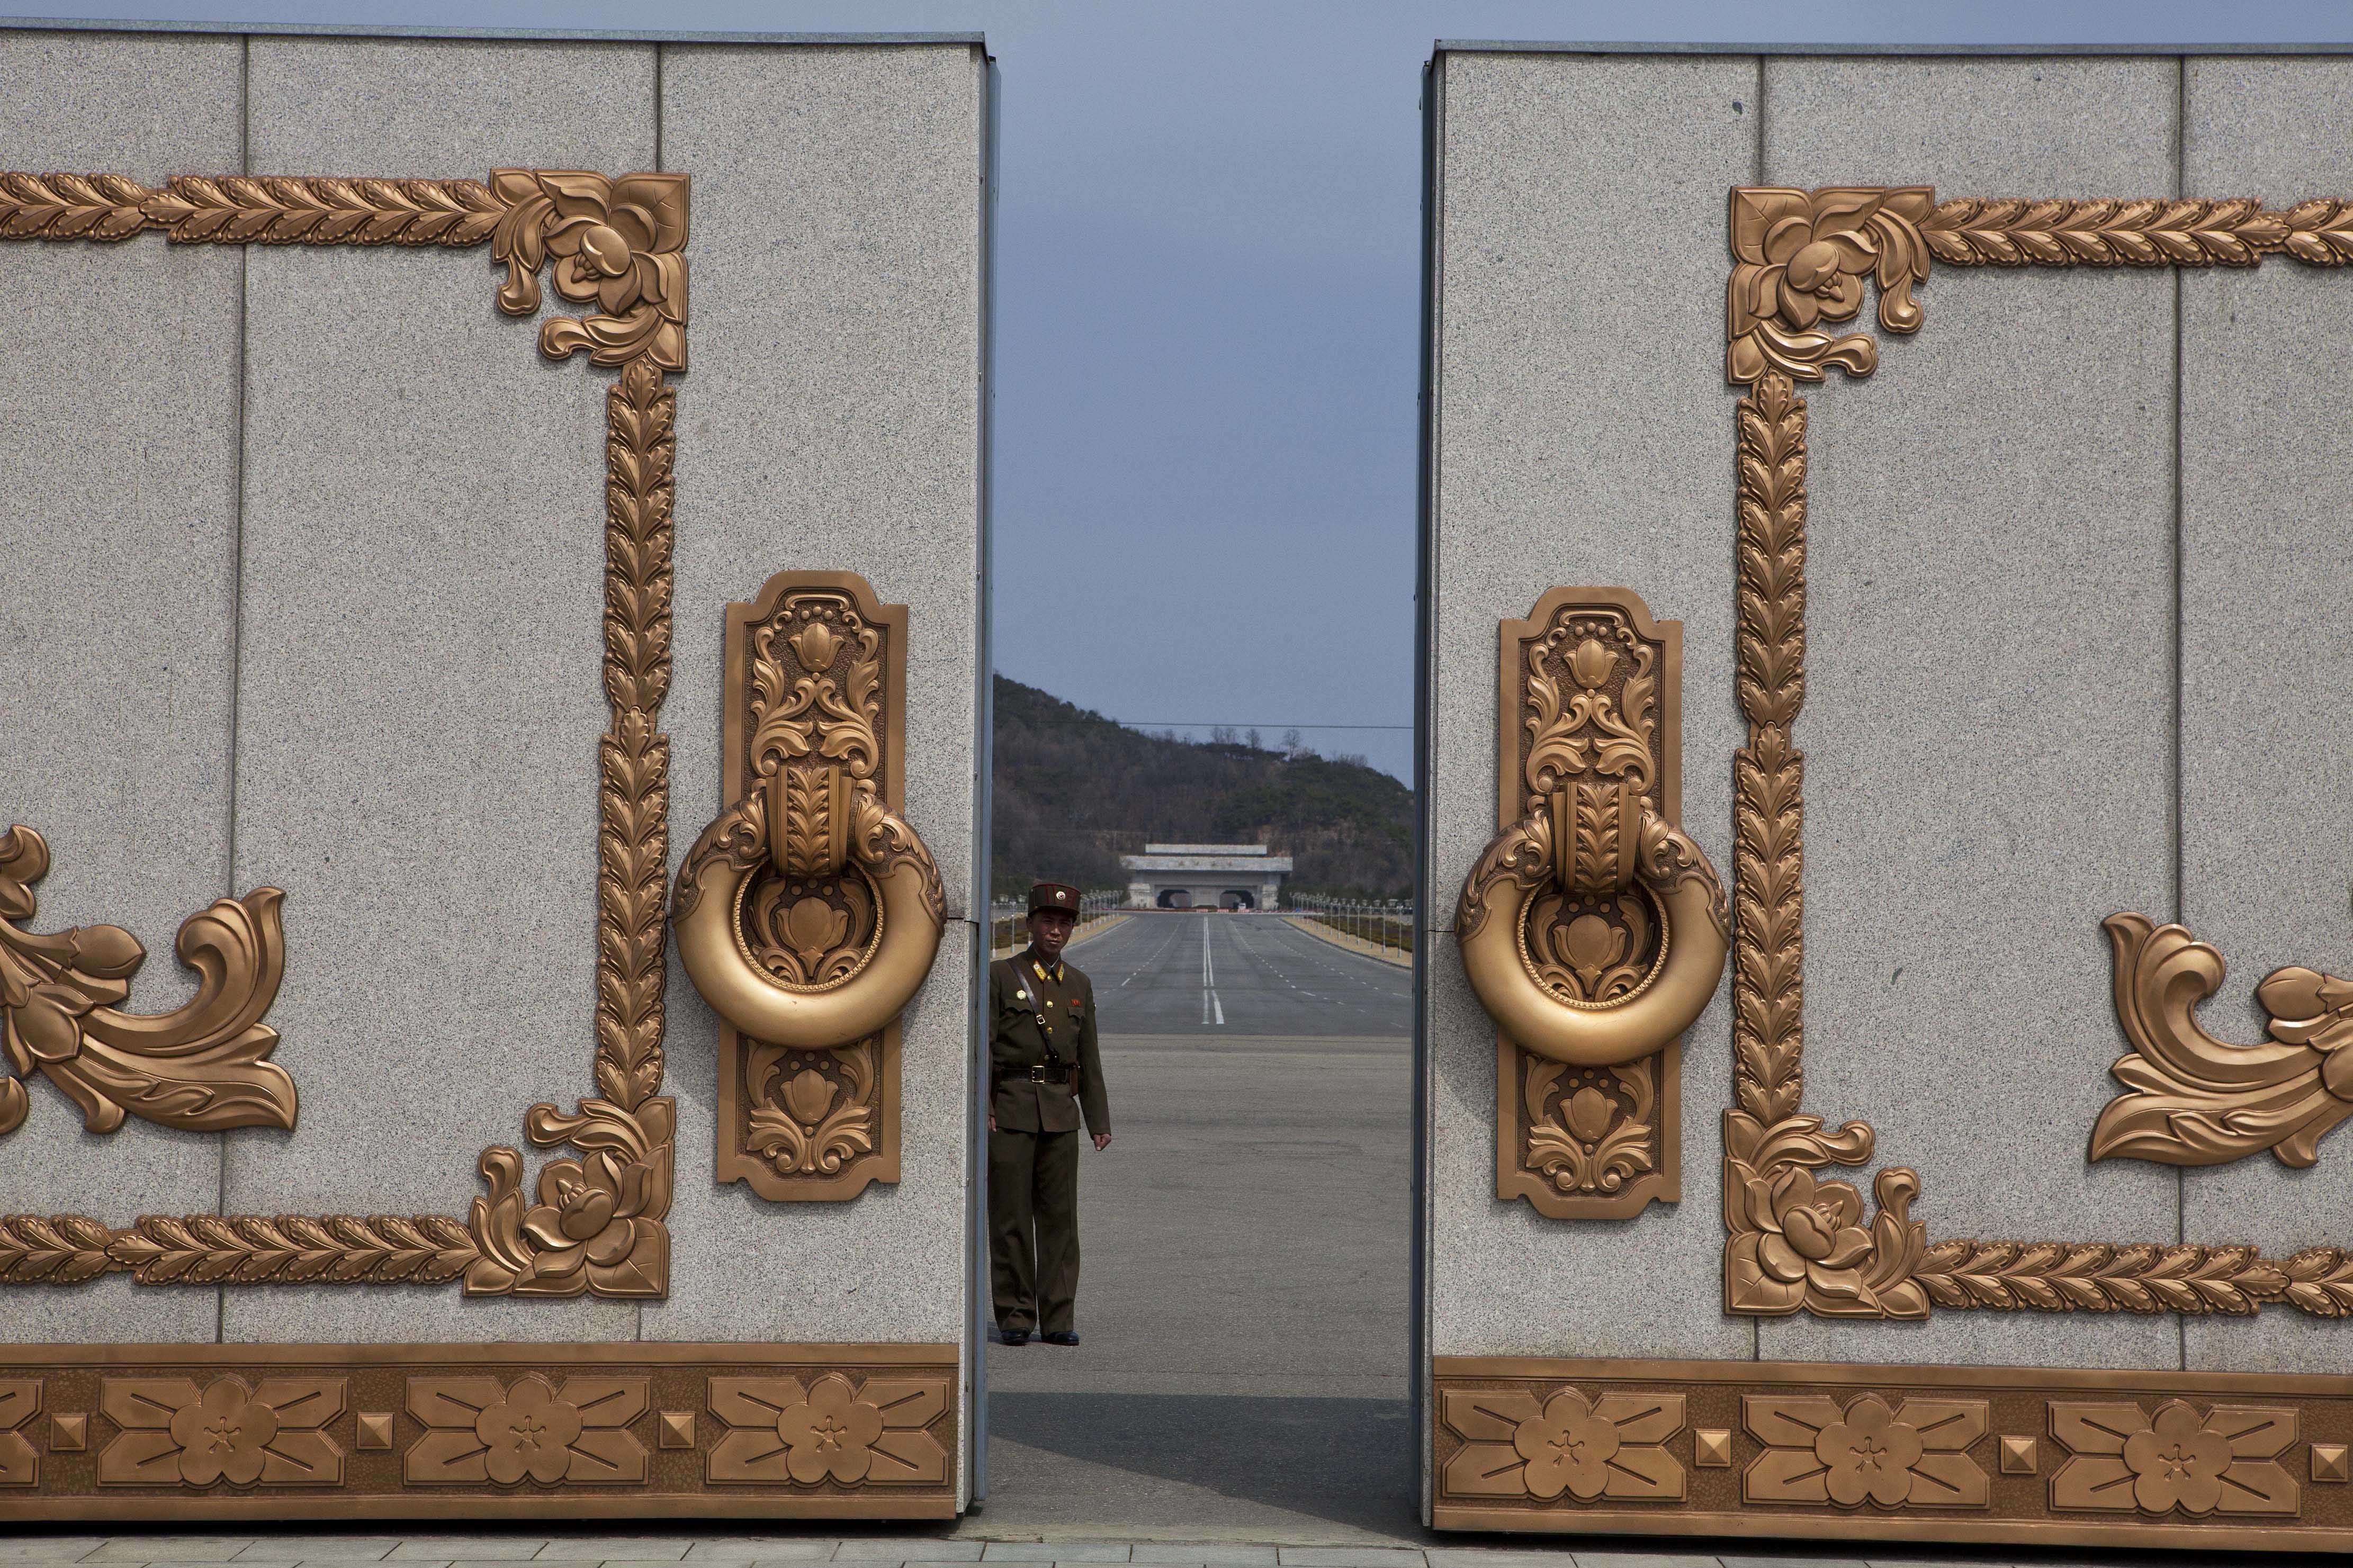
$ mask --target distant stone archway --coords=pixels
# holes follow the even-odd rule
[[[1166,889],[1159,892],[1156,901],[1159,908],[1172,910],[1188,909],[1192,907],[1192,894],[1188,889]]]
[[[1257,906],[1253,896],[1248,889],[1225,889],[1220,898],[1221,906],[1229,910],[1254,910]]]

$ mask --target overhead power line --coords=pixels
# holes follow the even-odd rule
[[[1237,730],[1285,731],[1335,730],[1341,731],[1410,731],[1415,727],[1409,724],[1314,724],[1264,721],[1177,721],[1107,719],[1095,716],[1082,719],[1044,721],[1039,726],[1051,725],[1067,726],[1093,722],[1106,721],[1130,728],[1208,729],[1229,728]]]

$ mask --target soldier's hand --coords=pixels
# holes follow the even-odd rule
[[[992,1133],[997,1131],[997,1121],[992,1111],[987,1120],[987,1130]]]
[[[1099,1133],[1093,1135],[1093,1145],[1099,1152],[1106,1149],[1112,1141],[1112,1135],[1108,1133]]]

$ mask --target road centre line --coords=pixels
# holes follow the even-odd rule
[[[1211,1026],[1213,1011],[1215,1026],[1223,1026],[1225,1021],[1221,1004],[1215,988],[1215,974],[1211,951],[1209,921],[1204,916],[1201,922],[1202,944],[1203,1026]]]

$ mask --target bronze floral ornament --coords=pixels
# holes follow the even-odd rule
[[[1543,1396],[1521,1389],[1447,1389],[1439,1397],[1439,1422],[1462,1443],[1442,1464],[1440,1485],[1448,1494],[1470,1498],[1571,1500],[1579,1504],[1604,1500],[1662,1500],[1682,1499],[1686,1489],[1686,1472],[1664,1445],[1684,1426],[1684,1400],[1681,1395],[1584,1391],[1564,1385]]]
[[[1819,1180],[1812,1170],[1817,1149],[1795,1146],[1780,1160],[1770,1145],[1745,1151],[1762,1164],[1727,1155],[1725,1201],[1728,1231],[1725,1271],[1727,1310],[1770,1315],[1807,1310],[1822,1316],[1924,1318],[1929,1304],[1919,1285],[1910,1279],[1925,1244],[1924,1228],[1907,1218],[1913,1184],[1908,1171],[1882,1172],[1878,1185],[1880,1211],[1867,1226],[1860,1192],[1850,1183]],[[1783,1138],[1810,1139],[1813,1129],[1787,1129]]]
[[[97,1456],[100,1484],[210,1488],[224,1482],[235,1487],[338,1486],[343,1479],[344,1452],[323,1429],[345,1410],[347,1384],[343,1377],[269,1377],[252,1384],[237,1374],[224,1374],[201,1384],[190,1378],[104,1378],[99,1407],[118,1431]]]
[[[1917,330],[1924,317],[1911,289],[1927,278],[1929,258],[1920,225],[1933,208],[1931,188],[1835,187],[1809,192],[1791,189],[1736,188],[1731,193],[1730,229],[1735,263],[1727,288],[1727,379],[1751,384],[1771,370],[1802,380],[1822,380],[1830,365],[1853,375],[1867,375],[1876,367],[1876,345],[1864,334],[1836,335],[1822,329],[1853,320],[1863,303],[1867,278],[1880,289],[1879,322],[1883,330],[1905,334]]]
[[[669,1235],[662,1223],[671,1194],[675,1102],[665,1097],[648,1100],[633,1114],[607,1100],[586,1100],[576,1114],[564,1115],[552,1105],[534,1106],[526,1120],[526,1132],[537,1147],[570,1144],[588,1152],[584,1159],[554,1159],[541,1168],[534,1203],[525,1203],[521,1156],[510,1148],[486,1150],[479,1164],[491,1193],[474,1200],[469,1229],[480,1251],[464,1272],[468,1292],[527,1296],[660,1296],[668,1280]]]
[[[403,1458],[404,1479],[412,1486],[485,1485],[515,1489],[590,1484],[639,1484],[647,1479],[649,1457],[643,1442],[629,1429],[649,1409],[649,1384],[646,1377],[601,1375],[583,1371],[557,1384],[535,1372],[509,1380],[497,1375],[415,1376],[407,1380],[407,1415],[426,1429]]]
[[[2256,987],[2272,1041],[2253,1046],[2234,1045],[2211,1037],[2199,1025],[2194,1009],[2219,988],[2224,971],[2221,953],[2178,924],[2157,926],[2141,915],[2122,912],[2103,922],[2112,943],[2116,1012],[2134,1048],[2109,1069],[2130,1091],[2113,1100],[2094,1125],[2089,1159],[2128,1157],[2179,1165],[2225,1164],[2268,1148],[2285,1165],[2302,1168],[2316,1163],[2319,1139],[2353,1111],[2353,984],[2299,966],[2276,970]]]
[[[200,976],[197,995],[164,1015],[120,1012],[146,954],[141,943],[122,928],[104,924],[39,936],[21,929],[38,908],[33,888],[50,869],[49,847],[40,834],[19,825],[0,835],[0,1046],[15,1076],[0,1078],[0,1134],[21,1125],[30,1106],[23,1080],[38,1071],[79,1105],[90,1132],[113,1133],[130,1114],[161,1125],[201,1132],[251,1126],[295,1127],[299,1098],[291,1076],[269,1059],[280,1037],[261,1021],[275,999],[286,963],[279,889],[262,887],[240,900],[222,900],[182,923],[175,944],[179,959]]]
[[[936,1484],[947,1479],[954,1436],[945,1441],[931,1428],[950,1410],[950,1381],[871,1373],[856,1382],[835,1371],[807,1380],[795,1376],[712,1376],[707,1404],[724,1431],[709,1456],[708,1479],[716,1485],[789,1483],[839,1488]]]
[[[794,1479],[807,1485],[828,1479],[850,1486],[863,1481],[873,1468],[875,1445],[885,1429],[881,1407],[854,1396],[849,1380],[837,1373],[816,1380],[805,1399],[778,1412],[777,1436],[786,1447],[787,1468]]]
[[[537,273],[552,258],[554,291],[568,302],[595,305],[602,314],[551,319],[541,327],[541,349],[549,358],[564,358],[586,349],[593,364],[617,365],[643,357],[658,370],[678,372],[686,369],[687,270],[687,176],[644,174],[616,179],[585,172],[510,170],[494,171],[490,188],[503,210],[491,238],[493,254],[509,270],[497,301],[511,315],[532,315],[542,302]]]
[[[2139,1403],[2054,1403],[2051,1408],[2052,1435],[2071,1456],[2051,1483],[2054,1509],[2132,1511],[2142,1513],[2295,1515],[2298,1510],[2299,1485],[2276,1458],[2299,1437],[2298,1414],[2290,1409],[2216,1405],[2202,1415],[2186,1401],[2172,1398],[2149,1414]]]
[[[1753,1503],[1827,1505],[1843,1509],[1917,1507],[1984,1508],[1989,1497],[1988,1476],[1969,1452],[1989,1431],[1989,1406],[1983,1400],[1946,1400],[1915,1396],[1893,1406],[1877,1394],[1862,1394],[1845,1402],[1813,1394],[1749,1396],[1743,1401],[1744,1425],[1749,1435],[1767,1447],[1743,1475],[1743,1500]]]

